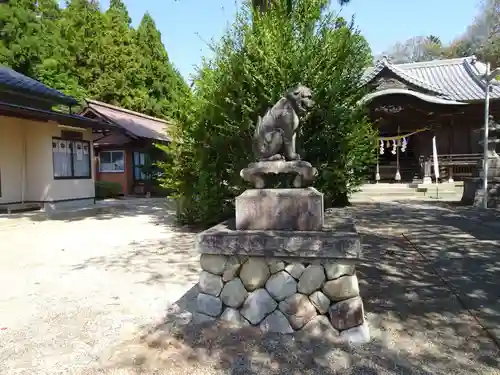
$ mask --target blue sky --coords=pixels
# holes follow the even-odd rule
[[[341,15],[345,18],[355,15],[357,24],[370,44],[375,55],[381,53],[397,42],[416,36],[433,34],[439,36],[443,42],[449,42],[462,33],[477,14],[479,1],[473,0],[351,0],[351,4],[343,8]],[[147,11],[152,15],[160,31],[170,58],[186,79],[194,72],[194,67],[200,63],[202,57],[210,54],[207,41],[220,38],[227,26],[233,19],[241,0],[123,0],[128,8],[134,27],[139,22],[143,14]],[[102,8],[107,9],[110,0],[101,0]],[[338,6],[333,8],[339,10]]]

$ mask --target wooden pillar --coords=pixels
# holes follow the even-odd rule
[[[426,135],[425,139],[426,143],[430,142],[431,147],[429,148],[427,144],[426,145],[424,149],[426,153],[424,157],[424,175],[423,182],[424,184],[428,184],[432,183],[431,168],[432,170],[432,136],[428,138]],[[431,152],[429,156],[428,150],[430,149],[431,151]]]
[[[450,117],[448,129],[448,154],[453,154],[453,149],[452,145],[454,140],[454,124],[453,117]],[[450,165],[449,163],[448,170],[448,182],[452,183],[454,182],[453,175],[453,170],[454,166],[451,163],[451,155],[449,158]]]
[[[396,170],[395,179],[398,183],[399,182],[401,181],[400,166],[400,147],[398,146],[398,142],[400,142],[400,140],[396,140]],[[398,124],[398,126],[397,134],[399,138],[400,132],[400,126]]]

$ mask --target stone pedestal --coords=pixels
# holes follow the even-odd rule
[[[267,175],[290,174],[296,175],[293,184],[297,188],[303,187],[312,181],[317,174],[317,170],[308,162],[299,160],[291,161],[278,160],[276,161],[263,161],[250,164],[248,167],[241,170],[240,175],[244,180],[249,182],[259,189],[264,188],[266,183],[265,179]]]
[[[495,208],[500,207],[500,157],[496,152],[491,151],[488,158],[488,171],[487,175],[488,191],[488,197],[487,208]],[[484,170],[483,162],[481,161],[477,163],[478,172],[475,178],[466,179],[464,182],[464,189],[462,199],[462,203],[469,204],[479,207],[484,207]]]
[[[311,187],[303,186],[314,178],[316,171],[308,162],[279,160],[253,163],[239,173],[245,180],[254,184],[255,189],[249,189],[236,198],[236,218],[212,227],[197,236],[197,248],[201,255],[200,293],[197,297],[198,312],[211,319],[220,319],[239,326],[251,325],[260,327],[263,332],[318,334],[355,343],[367,342],[370,338],[368,327],[365,321],[363,303],[359,293],[359,286],[354,267],[361,256],[361,242],[352,220],[344,217],[338,217],[325,224],[323,194]],[[264,188],[268,174],[295,174],[294,189],[276,189]]]
[[[465,204],[472,205],[476,207],[484,207],[484,194],[483,183],[484,183],[482,178],[472,178],[464,181],[464,189],[462,198],[461,202]],[[487,208],[496,208],[500,207],[500,179],[495,178],[488,181],[488,197]]]
[[[253,230],[294,230],[299,231],[322,230],[324,219],[324,213],[323,194],[318,191],[314,188],[310,188],[290,189],[249,189],[236,198],[236,230],[242,230],[246,229]]]
[[[250,325],[259,326],[263,332],[300,333],[320,332],[325,335],[338,337],[340,341],[362,343],[370,340],[368,327],[365,321],[363,303],[359,293],[359,286],[355,266],[361,255],[361,241],[352,221],[347,218],[338,218],[335,222],[324,226],[319,230],[288,231],[284,230],[238,230],[234,220],[224,222],[199,234],[197,240],[197,247],[201,255],[200,293],[198,297],[198,312],[240,326]]]
[[[426,184],[432,184],[431,169],[431,165],[432,165],[430,160],[425,160],[424,163],[424,174],[423,183]]]

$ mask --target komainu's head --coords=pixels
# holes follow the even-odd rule
[[[292,89],[287,92],[286,97],[292,104],[295,110],[299,114],[303,114],[310,110],[315,104],[312,98],[312,91],[307,87],[302,85],[298,85],[298,86]]]

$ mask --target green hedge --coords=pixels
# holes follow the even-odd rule
[[[100,199],[113,198],[123,194],[121,184],[114,182],[100,181],[96,181],[95,186],[95,190],[96,198]]]

